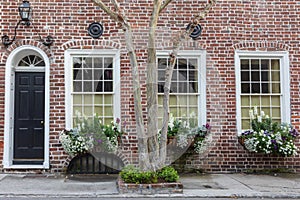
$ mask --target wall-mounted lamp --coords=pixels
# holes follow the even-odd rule
[[[12,44],[15,40],[16,39],[17,29],[21,23],[22,21],[24,24],[24,25],[28,26],[32,25],[34,29],[34,30],[39,36],[40,41],[46,46],[51,46],[54,40],[50,35],[43,39],[42,38],[38,31],[36,29],[31,21],[32,13],[32,9],[30,6],[30,5],[29,1],[23,1],[23,3],[18,7],[19,14],[21,18],[17,24],[14,31],[14,35],[12,39],[8,38],[10,37],[6,35],[2,36],[2,44],[6,46],[8,46]]]

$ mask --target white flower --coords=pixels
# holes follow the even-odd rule
[[[257,106],[254,106],[254,110],[253,111],[255,116],[259,114],[258,113]]]
[[[258,122],[262,122],[262,117],[261,116],[257,116],[257,118]]]
[[[254,119],[253,110],[251,109],[250,108],[249,113],[250,120],[253,120]]]
[[[266,115],[265,118],[268,119],[270,118],[269,115]]]

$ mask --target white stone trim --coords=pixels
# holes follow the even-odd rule
[[[291,113],[290,108],[290,72],[289,53],[286,51],[241,51],[237,50],[235,53],[235,63],[236,85],[236,119],[238,135],[242,133],[241,124],[241,102],[240,97],[241,93],[240,72],[240,58],[275,58],[280,59],[280,65],[281,83],[280,81],[282,91],[281,106],[281,116],[282,122],[290,123],[291,119],[290,117]]]
[[[25,45],[17,48],[12,51],[9,56],[6,62],[5,79],[5,113],[4,136],[4,147],[3,166],[4,168],[19,169],[49,169],[49,126],[50,104],[50,62],[48,57],[44,51],[37,47],[29,45]],[[13,153],[13,146],[14,108],[14,84],[15,68],[17,67],[18,59],[23,56],[31,54],[33,52],[37,54],[44,60],[45,64],[45,69],[36,69],[39,71],[45,71],[45,125],[44,156],[44,160],[43,165],[12,165]],[[17,71],[23,71],[20,67]],[[35,69],[31,72],[36,71]],[[28,71],[29,70],[23,70]]]
[[[72,117],[73,109],[72,94],[71,96],[72,90],[72,57],[75,56],[85,56],[89,55],[98,56],[96,55],[103,56],[110,56],[114,57],[114,64],[113,68],[114,78],[114,89],[113,93],[114,97],[113,109],[114,111],[113,115],[115,119],[121,117],[121,113],[120,92],[120,51],[118,50],[94,50],[74,49],[70,49],[65,51],[64,56],[65,60],[64,64],[65,68],[65,101],[66,109],[65,107],[66,112],[65,116],[66,122],[65,121],[66,126],[65,128],[69,129],[73,128],[72,125]]]

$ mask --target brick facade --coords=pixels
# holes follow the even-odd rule
[[[299,156],[288,158],[266,156],[249,153],[238,143],[236,123],[236,83],[234,57],[235,50],[260,51],[288,51],[290,61],[290,87],[291,122],[298,130],[300,126],[299,84],[300,76],[299,30],[300,4],[297,0],[219,0],[202,23],[203,31],[200,40],[186,42],[182,49],[195,50],[204,50],[208,53],[206,62],[207,70],[207,121],[213,126],[214,140],[214,145],[207,154],[201,157],[196,155],[186,161],[189,166],[203,169],[208,172],[236,172],[248,169],[279,168],[287,168],[299,172],[300,162]],[[65,126],[65,99],[64,68],[64,52],[69,49],[121,49],[121,98],[122,102],[121,117],[127,124],[126,131],[128,136],[124,141],[124,160],[133,163],[137,161],[137,140],[135,130],[130,62],[126,53],[123,32],[107,15],[90,1],[86,0],[58,1],[59,0],[41,1],[31,0],[31,5],[34,11],[33,22],[37,30],[45,38],[49,33],[56,40],[50,49],[38,42],[38,37],[32,26],[28,27],[21,25],[17,31],[17,40],[7,48],[0,45],[0,161],[3,157],[4,125],[5,69],[7,58],[14,49],[23,45],[30,45],[38,47],[44,51],[50,59],[50,172],[61,172],[66,165],[67,156],[58,140],[58,134]],[[207,0],[189,1],[181,1],[171,2],[159,19],[157,44],[158,50],[170,49],[171,45],[169,41],[176,36],[176,31],[184,29],[190,21],[192,16],[202,9]],[[151,10],[151,1],[147,0],[139,1],[128,0],[120,2],[125,9],[133,26],[134,38],[140,69],[141,79],[145,80],[145,71],[148,21]],[[19,19],[17,8],[21,1],[7,1],[0,4],[1,36],[7,34],[12,38],[13,30]],[[87,28],[89,24],[96,21],[102,22],[105,30],[104,34],[98,39],[92,39],[87,33]],[[143,95],[143,106],[146,102],[145,95]],[[145,93],[146,89],[144,85],[141,92]]]

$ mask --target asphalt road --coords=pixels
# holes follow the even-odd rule
[[[76,198],[67,198],[49,197],[29,197],[23,196],[25,197],[0,197],[0,200],[30,200],[28,199],[35,200],[77,200],[108,200],[106,199],[113,200],[131,199],[138,200],[190,200],[212,200],[210,199],[217,200],[231,200],[235,199],[248,200],[256,200],[261,198],[106,198],[108,197],[102,198],[84,198],[80,197]],[[270,199],[262,198],[260,199],[267,200],[274,200],[274,199]],[[277,200],[287,200],[285,199],[275,199]],[[292,200],[296,200],[298,199],[294,199]]]

